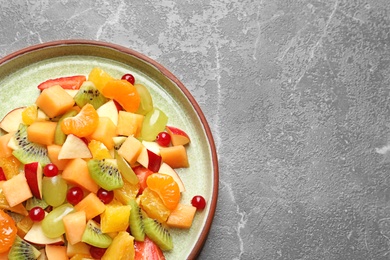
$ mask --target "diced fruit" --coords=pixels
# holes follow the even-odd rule
[[[185,145],[189,143],[190,141],[190,139],[186,132],[176,127],[170,126],[166,126],[166,129],[168,133],[169,133],[171,137],[171,141],[174,146],[179,145]]]
[[[174,179],[169,175],[158,173],[149,176],[146,181],[148,187],[159,195],[165,205],[168,209],[172,210],[176,208],[180,200],[180,190],[178,185]]]
[[[34,121],[35,122],[38,116],[38,109],[36,104],[34,104],[29,106],[24,109],[21,116],[22,116],[22,122],[27,125],[31,125]]]
[[[147,185],[146,181],[149,176],[149,175],[153,174],[153,172],[143,166],[138,166],[133,169],[136,175],[139,180],[140,187],[139,192],[139,194],[142,194],[143,190],[147,187]]]
[[[136,199],[132,199],[128,202],[131,207],[130,215],[129,220],[130,231],[132,235],[136,241],[144,241],[145,237],[145,235],[143,223],[143,218],[142,214],[141,209],[135,200]]]
[[[142,124],[141,135],[142,139],[148,141],[153,141],[155,140],[157,135],[164,130],[168,121],[168,118],[165,113],[161,110],[157,108],[153,108],[151,111],[146,114]]]
[[[192,198],[191,203],[193,206],[197,208],[197,210],[202,210],[204,209],[206,205],[206,201],[203,196],[197,195]]]
[[[38,85],[38,89],[43,90],[51,87],[57,85],[61,86],[64,89],[79,89],[81,85],[86,79],[87,78],[83,75],[74,75],[76,76],[61,77],[53,79],[50,79],[43,82]]]
[[[25,108],[23,107],[19,108],[17,108],[7,113],[0,123],[0,128],[9,133],[11,132],[15,132],[17,131],[19,126],[22,122],[22,112],[23,112]]]
[[[168,251],[173,249],[173,245],[172,238],[168,230],[161,225],[158,221],[150,218],[145,218],[143,221],[144,225],[145,233],[153,242],[157,244],[160,249],[164,251]]]
[[[46,255],[48,260],[67,260],[69,259],[66,252],[66,248],[65,246],[55,245],[46,245],[45,249]]]
[[[80,186],[89,191],[95,193],[97,192],[99,188],[98,186],[91,177],[88,170],[88,166],[86,161],[82,159],[78,158],[71,160],[66,166],[63,171],[62,174],[63,179],[73,184]]]
[[[118,121],[116,130],[116,134],[119,135],[128,136],[132,135],[137,137],[140,133],[144,117],[145,116],[134,113],[123,111],[119,111],[118,117]]]
[[[10,206],[12,207],[23,202],[29,198],[33,196],[27,182],[26,178],[24,174],[19,174],[8,180],[3,183],[3,192]]]
[[[162,163],[160,168],[158,171],[158,173],[161,173],[169,175],[175,180],[179,187],[181,193],[182,192],[186,191],[184,184],[181,179],[177,172],[171,167],[167,164],[166,163]]]
[[[110,151],[114,146],[114,144],[113,137],[116,136],[116,127],[112,121],[112,120],[107,117],[101,117],[103,118],[99,118],[99,121],[97,127],[93,133],[87,138],[92,139],[102,142]]]
[[[35,207],[40,207],[44,209],[46,209],[49,205],[42,199],[37,199],[37,198],[33,196],[33,197],[28,199],[26,202],[26,209],[29,210],[30,210]]]
[[[124,231],[128,228],[131,206],[127,205],[123,206],[113,206],[107,205],[105,211],[102,213],[101,218],[101,231],[104,233],[117,232]]]
[[[0,158],[0,166],[2,169],[5,175],[7,180],[8,180],[15,176],[19,174],[19,169],[20,163],[14,156],[10,156],[5,158],[3,157]]]
[[[85,211],[87,220],[89,220],[103,213],[106,207],[104,203],[102,203],[98,197],[93,193],[89,193],[83,200],[76,205],[74,207],[76,211]]]
[[[64,216],[63,221],[67,240],[70,244],[74,245],[77,243],[81,242],[84,231],[85,230],[87,221],[85,212],[83,211],[77,211],[79,212],[74,212],[67,214],[69,215]]]
[[[69,258],[73,257],[77,255],[85,257],[90,257],[90,253],[89,252],[90,246],[85,243],[81,242],[80,242],[73,245],[69,243],[67,247],[67,254]]]
[[[75,135],[71,134],[69,134],[66,139],[58,155],[58,159],[61,160],[65,159],[86,158],[92,158],[92,155],[86,143],[81,139]]]
[[[62,127],[62,122],[65,118],[72,117],[76,116],[79,111],[79,109],[75,109],[78,107],[74,107],[76,108],[73,108],[61,116],[61,117],[58,121],[57,125],[56,126],[54,137],[54,144],[59,145],[63,145],[66,139],[66,134],[63,132]]]
[[[95,86],[93,82],[89,81],[84,81],[79,90],[74,97],[75,103],[80,107],[82,107],[88,103],[92,105],[95,109],[97,109],[102,106],[102,105],[108,101],[100,92]]]
[[[44,89],[38,97],[36,101],[37,106],[46,114],[51,118],[64,114],[67,111],[74,105],[74,101],[72,97],[61,87],[58,85],[54,86],[46,89]]]
[[[140,200],[140,205],[142,209],[146,212],[148,216],[161,222],[165,222],[167,219],[171,211],[166,207],[161,199],[157,193],[148,188],[147,188],[143,191],[142,195],[139,196]]]
[[[27,129],[27,136],[29,141],[32,142],[41,144],[45,145],[49,145],[53,144],[54,140],[54,135],[57,123],[56,122],[46,121],[39,121],[32,123]]]
[[[176,145],[178,146],[165,147],[160,149],[161,157],[162,155],[162,160],[173,168],[180,168],[184,167],[185,168],[189,167],[188,157],[187,154],[185,147],[182,145]]]
[[[111,80],[106,83],[101,92],[105,97],[116,100],[126,111],[135,113],[138,109],[141,101],[140,97],[136,89],[132,84],[125,80]]]
[[[143,166],[149,169],[153,172],[157,172],[159,169],[161,165],[162,161],[162,157],[158,154],[150,150],[145,147],[143,147],[141,152],[137,159],[137,162],[141,164]],[[146,142],[141,142],[144,143]]]
[[[109,246],[101,259],[104,260],[118,259],[119,260],[127,260],[134,259],[135,252],[134,249],[134,238],[124,231],[122,231],[118,233],[118,234],[113,240],[110,246]],[[120,252],[119,254],[117,253]]]
[[[5,181],[0,181],[0,209],[8,210],[22,215],[25,216],[29,215],[28,214],[28,212],[22,203],[20,203],[12,207],[9,204],[5,196],[2,188]]]
[[[0,210],[0,253],[7,252],[11,247],[12,246],[17,235],[17,228],[14,220],[7,214],[2,210]]]
[[[98,89],[101,93],[104,86],[105,86],[107,82],[113,80],[114,78],[112,77],[106,72],[100,68],[98,67],[96,67],[92,69],[88,76],[88,80],[93,82],[97,89]]]
[[[100,118],[101,117],[107,117],[111,119],[115,126],[116,125],[118,124],[118,111],[114,101],[112,99],[104,104],[96,110]]]
[[[118,154],[121,156],[132,166],[134,165],[142,149],[142,143],[134,137],[133,136],[129,136],[124,142],[121,146],[118,151]]]
[[[101,259],[106,251],[108,249],[106,248],[101,248],[93,246],[91,246],[89,251],[92,258],[95,259]]]
[[[117,165],[119,170],[122,175],[123,179],[127,181],[132,184],[138,184],[139,181],[136,175],[131,167],[128,163],[123,157],[118,154],[116,154]]]
[[[42,229],[45,235],[50,238],[55,238],[59,237],[65,233],[65,227],[63,222],[63,218],[70,213],[74,211],[74,207],[70,204],[69,203],[65,203],[60,206],[57,207],[50,212],[44,219],[41,223],[42,223]]]
[[[44,232],[42,228],[42,221],[40,222],[34,222],[33,224],[24,237],[24,240],[37,245],[57,244],[61,244],[65,241],[64,240],[63,236],[60,236],[52,238],[47,237]]]
[[[172,211],[167,220],[167,225],[171,227],[187,229],[191,227],[196,211],[196,209],[194,206],[190,205],[181,204],[179,203],[177,207]]]
[[[24,238],[28,231],[30,230],[34,223],[29,216],[26,216],[21,219],[23,220],[18,221],[16,224],[18,231],[17,230],[17,235],[22,238]]]
[[[124,183],[123,187],[114,190],[114,198],[120,202],[125,205],[128,204],[129,200],[134,199],[135,199],[138,194],[139,190],[139,184],[132,184],[125,180],[124,179]]]
[[[140,84],[135,84],[134,86],[139,94],[141,99],[140,105],[136,113],[138,114],[145,115],[153,109],[153,101],[149,91],[144,85]]]
[[[50,160],[53,164],[57,166],[58,170],[64,170],[65,167],[70,160],[71,159],[58,159],[62,146],[53,144],[48,146],[47,147],[48,156]]]
[[[133,259],[142,260],[165,260],[165,258],[162,251],[152,240],[147,237],[146,236],[144,242],[135,241],[134,243],[135,253],[135,258]]]
[[[92,140],[88,143],[88,147],[92,155],[92,158],[95,159],[101,160],[102,159],[112,159],[112,158],[111,154],[107,148],[102,142],[96,140]]]
[[[99,122],[99,117],[94,107],[90,104],[86,104],[80,111],[77,115],[72,117],[68,117],[63,120],[61,124],[62,131],[67,135],[71,134],[75,135],[79,137],[86,137],[90,135],[97,129]]]
[[[43,176],[42,171],[42,167],[39,162],[31,162],[33,163],[25,164],[24,167],[25,177],[32,193],[36,198],[41,199],[42,199],[42,178]]]
[[[112,238],[107,234],[105,234],[101,231],[100,226],[99,224],[92,220],[88,220],[86,228],[83,234],[82,241],[92,246],[98,247],[101,248],[106,248],[110,246],[112,242]]]
[[[37,259],[41,254],[38,249],[37,250],[34,246],[17,236],[14,243],[11,248],[11,249],[8,254],[8,259]]]
[[[115,159],[108,159],[98,160],[94,159],[88,161],[87,166],[88,164],[88,170],[91,177],[98,185],[106,190],[110,191],[119,188],[123,187],[124,184]]]
[[[42,191],[43,199],[51,206],[56,207],[60,206],[64,202],[66,198],[67,188],[67,182],[63,179],[62,175],[57,175],[53,177],[43,177],[42,182]]]
[[[0,136],[0,157],[4,158],[12,155],[12,151],[13,151],[8,145],[8,144],[13,136],[13,133],[7,133],[7,134]]]

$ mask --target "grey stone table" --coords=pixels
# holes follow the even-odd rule
[[[220,186],[217,212],[209,235],[199,259],[390,259],[390,113],[390,2],[386,0],[308,0],[304,1],[264,0],[152,1],[98,0],[92,1],[60,0],[52,1],[0,0],[0,57],[29,45],[61,39],[86,39],[108,41],[128,47],[149,56],[165,66],[184,83],[199,103],[209,122],[216,141],[220,166]]]

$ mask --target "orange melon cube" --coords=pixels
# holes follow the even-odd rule
[[[4,182],[2,187],[4,195],[10,207],[13,207],[19,204],[32,197],[33,196],[30,189],[24,174],[19,174]]]
[[[56,85],[43,90],[36,100],[36,104],[45,114],[51,118],[58,116],[64,113],[73,107],[74,103],[75,103],[72,97],[60,86]]]
[[[101,259],[104,260],[110,260],[114,259],[119,260],[125,260],[134,259],[135,255],[134,243],[134,239],[129,233],[125,231],[120,231],[117,236],[115,236],[110,246],[109,246]]]
[[[107,117],[101,117],[100,116],[99,121],[97,128],[94,132],[94,133],[87,138],[92,139],[102,142],[110,151],[114,146],[114,144],[113,137],[116,136],[116,127],[112,120]]]
[[[178,146],[173,146],[160,148],[160,154],[162,158],[163,161],[173,168],[180,168],[185,167],[183,168],[189,167],[189,164],[186,150],[184,146],[182,145],[176,145]]]
[[[50,245],[46,245],[45,250],[47,259],[50,260],[68,260],[69,258],[67,257],[66,250],[66,246],[54,245],[48,244]]]
[[[132,166],[136,163],[138,157],[142,150],[143,146],[141,142],[133,136],[130,136],[126,138],[126,139],[119,149],[117,153],[121,156]]]
[[[192,225],[192,223],[196,212],[196,208],[194,206],[190,205],[181,204],[179,203],[177,207],[172,211],[167,220],[166,224],[171,227],[176,228],[189,229]]]
[[[5,181],[0,181],[0,209],[3,209],[11,211],[26,216],[28,215],[28,212],[22,202],[12,207],[9,205],[7,200],[3,192],[3,185]]]
[[[131,206],[127,205],[120,206],[116,206],[106,205],[105,211],[102,213],[101,218],[101,229],[103,233],[126,231],[129,225],[129,221]]]
[[[13,133],[9,133],[2,136],[0,136],[0,157],[8,157],[12,155],[12,151],[13,151],[8,145],[9,141],[10,141],[14,134]]]
[[[47,146],[48,156],[51,162],[57,166],[59,170],[63,171],[65,167],[70,160],[71,159],[58,159],[58,156],[60,152],[61,148],[61,146],[53,144]]]
[[[85,211],[87,220],[89,220],[104,212],[104,211],[106,207],[104,203],[99,199],[95,193],[89,193],[84,199],[74,206],[75,210],[78,211]]]
[[[86,213],[83,211],[76,211],[78,212],[73,212],[63,217],[63,222],[65,230],[66,237],[69,243],[73,245],[77,243],[81,242],[82,237],[85,230],[87,221],[86,218]]]
[[[27,136],[30,141],[36,143],[46,145],[50,145],[54,143],[54,139],[55,131],[57,123],[56,122],[46,121],[37,121],[33,123],[27,128]]]
[[[91,177],[88,170],[88,166],[86,161],[80,158],[75,158],[77,159],[73,159],[68,162],[63,170],[62,174],[62,178],[67,181],[74,184],[78,185],[91,192],[95,193],[98,191],[99,187],[96,183]]]
[[[142,125],[144,117],[143,115],[133,113],[124,111],[119,111],[118,118],[118,122],[116,131],[117,135],[130,136],[130,135],[139,136],[139,135]]]

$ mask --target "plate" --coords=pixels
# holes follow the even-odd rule
[[[190,203],[192,197],[199,194],[205,197],[207,201],[207,207],[202,211],[197,212],[192,227],[188,230],[172,229],[174,248],[171,252],[165,252],[166,259],[188,259],[195,258],[201,250],[211,226],[216,207],[218,191],[218,164],[216,150],[212,135],[206,119],[195,99],[180,81],[170,72],[159,63],[144,55],[133,50],[114,44],[103,42],[80,40],[64,40],[34,45],[18,51],[0,59],[0,100],[1,104],[0,113],[0,118],[4,117],[7,112],[14,108],[28,105],[34,102],[39,93],[37,85],[47,79],[70,75],[81,74],[87,75],[93,67],[100,67],[116,78],[120,78],[125,73],[132,73],[138,82],[142,83],[149,88],[155,106],[163,110],[169,117],[169,123],[185,130],[192,139],[188,149],[190,168],[178,170],[187,190],[182,196],[182,203]]]

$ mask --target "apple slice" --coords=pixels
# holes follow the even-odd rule
[[[25,240],[32,243],[39,245],[56,244],[63,244],[64,240],[63,236],[58,237],[54,238],[48,238],[44,233],[42,229],[42,222],[34,222],[34,223],[31,228],[24,237]]]
[[[24,165],[25,176],[28,184],[32,193],[36,198],[41,199],[42,199],[42,178],[43,176],[42,167],[39,162],[33,162]]]
[[[98,113],[99,117],[106,117],[110,118],[115,125],[119,124],[118,123],[118,110],[113,100],[110,100],[98,108],[96,111]]]
[[[147,168],[153,172],[157,172],[159,169],[161,165],[162,161],[162,157],[158,154],[157,154],[150,150],[143,146],[140,154],[137,159],[137,162],[146,168]]]
[[[177,145],[185,145],[189,143],[190,142],[190,138],[189,137],[184,131],[176,127],[170,126],[166,126],[166,129],[169,134],[171,137],[171,141],[172,145],[176,146]]]
[[[92,158],[92,155],[87,145],[83,140],[72,134],[69,134],[66,139],[60,150],[58,157],[59,160],[63,159],[88,158]]]
[[[23,107],[19,107],[21,108],[17,108],[11,111],[7,114],[5,116],[0,123],[0,128],[9,133],[10,132],[15,132],[17,131],[20,124],[21,122],[22,124],[22,113],[25,108]]]
[[[179,187],[180,192],[185,192],[186,190],[184,184],[181,179],[180,177],[174,169],[167,164],[166,163],[162,163],[159,170],[158,169],[158,173],[161,173],[169,175],[175,180]]]

